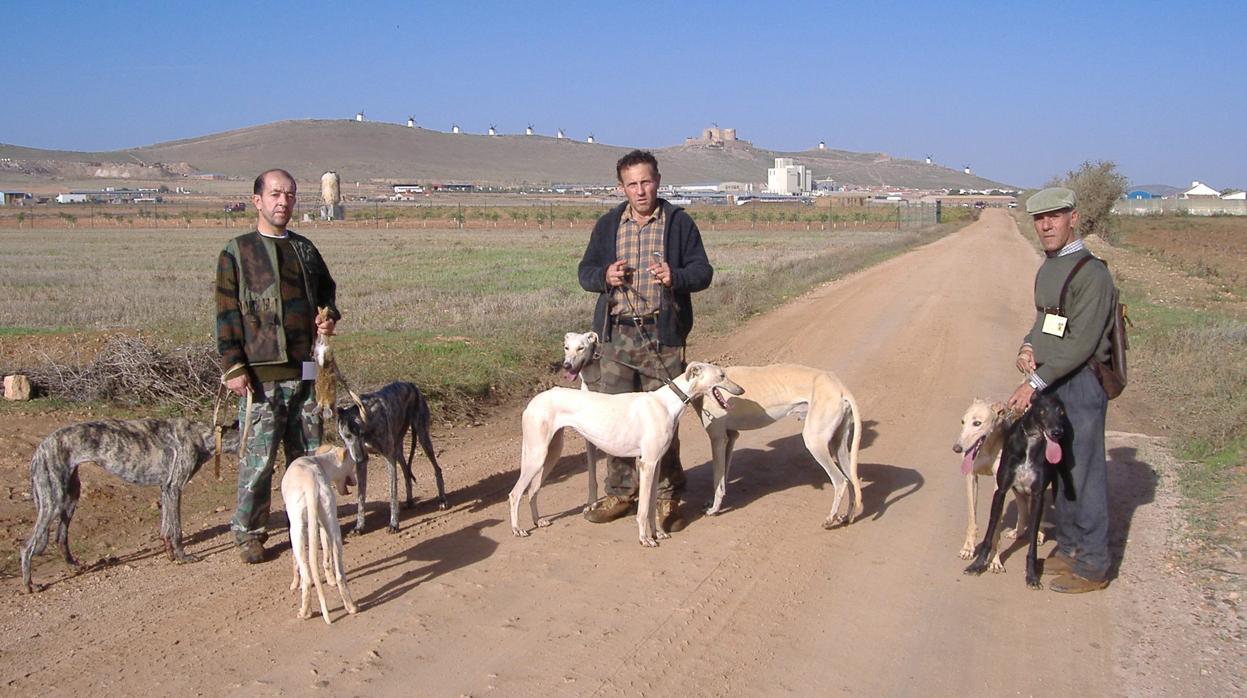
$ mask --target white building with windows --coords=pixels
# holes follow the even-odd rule
[[[768,169],[768,182],[767,191],[772,194],[791,195],[799,195],[811,191],[813,181],[812,172],[803,165],[799,165],[791,158],[775,158],[775,167]]]

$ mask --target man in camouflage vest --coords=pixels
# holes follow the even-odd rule
[[[336,307],[335,283],[313,242],[286,228],[295,211],[296,183],[288,172],[275,168],[259,175],[253,185],[253,203],[258,212],[257,229],[230,241],[218,258],[216,285],[216,333],[225,385],[240,398],[252,397],[249,436],[239,470],[237,509],[231,525],[243,561],[253,564],[263,561],[274,464],[278,444],[284,444],[286,464],[319,446],[322,435],[322,421],[314,400],[312,347],[316,332],[332,335],[340,314]],[[330,308],[328,319],[317,320],[318,306]],[[246,399],[240,399],[240,424],[246,417]]]

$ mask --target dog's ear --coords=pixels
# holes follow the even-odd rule
[[[587,335],[591,342],[595,344],[599,341],[599,337],[596,333],[591,331]]]
[[[698,362],[694,362],[689,365],[687,371],[687,376],[691,379],[701,374],[704,365]]]

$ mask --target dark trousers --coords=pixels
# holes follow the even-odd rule
[[[1105,452],[1105,424],[1107,397],[1091,369],[1084,367],[1048,389],[1063,402],[1072,428],[1071,444],[1073,460],[1071,472],[1076,498],[1068,501],[1063,492],[1056,497],[1056,537],[1059,551],[1073,556],[1073,566],[1076,573],[1088,579],[1103,580],[1109,572],[1107,472]]]
[[[640,328],[621,324],[613,326],[611,341],[601,345],[600,377],[595,381],[586,380],[589,389],[595,392],[614,394],[653,390],[663,386],[665,382],[658,376],[677,378],[685,369],[684,348],[658,345],[658,355],[644,337]],[[686,481],[679,454],[678,425],[670,446],[660,461],[657,470],[657,493],[659,499],[679,499],[685,488]],[[604,488],[607,495],[635,498],[638,491],[635,459],[608,456],[606,460],[606,473]],[[650,338],[656,338],[656,328],[651,324],[643,328]],[[641,368],[641,373],[617,362],[622,362]]]

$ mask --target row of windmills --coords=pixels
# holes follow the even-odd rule
[[[555,138],[559,140],[563,140],[567,139],[565,129],[559,128],[556,133]],[[499,135],[496,126],[491,124],[488,128],[486,136],[495,136]],[[406,123],[407,128],[415,128],[417,125],[413,116],[409,116]],[[366,118],[363,111],[358,111],[355,117],[355,122],[364,122]],[[460,134],[464,133],[456,122],[451,128],[451,134]],[[525,130],[525,135],[530,136],[536,135],[533,125],[529,124]],[[595,143],[595,135],[589,134],[586,139],[587,143],[591,144]]]

